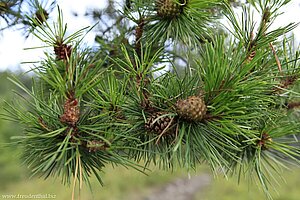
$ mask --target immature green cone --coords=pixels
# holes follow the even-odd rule
[[[157,112],[155,113],[149,117],[148,118],[146,123],[145,124],[145,128],[151,132],[153,132],[159,134],[163,133],[167,134],[171,133],[171,129],[169,128],[172,128],[174,124],[174,121],[172,117],[168,116],[160,117],[162,116],[166,114],[167,113],[161,112]]]
[[[179,0],[177,4],[176,0],[156,0],[156,5],[157,15],[161,17],[170,18],[175,17],[181,14],[183,10],[184,2],[186,1],[182,0]]]
[[[179,116],[185,119],[195,121],[201,121],[205,115],[207,110],[205,103],[202,98],[195,96],[191,96],[186,99],[182,100],[178,100],[176,103],[176,109]]]

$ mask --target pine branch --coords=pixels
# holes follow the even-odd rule
[[[120,165],[133,168],[142,172],[152,164],[167,170],[177,165],[184,167],[188,170],[196,169],[199,164],[207,164],[215,174],[220,172],[225,175],[244,176],[258,181],[268,198],[272,198],[271,189],[281,168],[288,167],[292,164],[299,166],[300,150],[295,136],[300,131],[298,123],[289,114],[286,110],[298,106],[298,101],[293,101],[299,75],[299,52],[285,49],[290,45],[284,39],[282,48],[274,48],[281,36],[294,28],[295,23],[269,32],[270,26],[277,16],[278,9],[288,1],[252,1],[243,8],[243,21],[239,22],[236,14],[229,4],[218,1],[203,1],[197,0],[181,1],[158,0],[154,1],[128,1],[124,12],[109,15],[121,17],[107,31],[112,32],[120,30],[119,35],[108,40],[98,37],[96,41],[101,42],[100,51],[96,52],[89,48],[83,48],[81,42],[86,32],[92,30],[87,27],[67,36],[67,28],[62,19],[62,11],[59,10],[57,22],[51,26],[41,5],[40,14],[29,17],[28,21],[34,35],[53,49],[33,70],[36,74],[32,81],[32,88],[28,89],[16,79],[11,80],[24,91],[27,96],[19,95],[20,100],[7,105],[7,117],[24,124],[24,134],[15,138],[23,149],[23,158],[26,164],[31,167],[33,175],[61,177],[63,183],[70,184],[73,177],[73,195],[75,184],[81,186],[83,181],[89,181],[91,175],[95,175],[101,185],[103,183],[99,173],[107,164]],[[211,33],[211,23],[216,17],[212,9],[222,9],[232,25],[230,30],[235,39],[231,40],[224,34]],[[157,75],[166,67],[161,65],[176,66],[169,58],[182,56],[185,61],[185,71],[180,75],[176,68]],[[250,12],[250,4],[263,16],[257,28]],[[122,19],[132,22],[133,26],[115,28]],[[118,43],[125,38],[127,42],[122,45]],[[284,107],[281,102],[293,102]],[[211,42],[201,42],[207,37]],[[175,48],[178,55],[171,53]],[[117,52],[110,52],[117,47]],[[110,4],[109,11],[114,10]]]

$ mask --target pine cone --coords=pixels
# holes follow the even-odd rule
[[[160,134],[164,131],[165,131],[164,134],[170,134],[174,124],[174,121],[172,117],[168,116],[160,117],[163,115],[168,114],[164,112],[157,112],[148,117],[147,121],[145,125],[145,128],[151,132],[158,133],[156,134]]]
[[[177,1],[182,4],[183,4],[183,5],[178,4],[176,1],[177,0],[156,0],[155,4],[156,6],[157,15],[161,17],[168,18],[172,18],[178,16],[183,12],[183,8],[185,4],[182,3],[186,2],[183,0],[181,0]]]
[[[65,101],[64,108],[64,113],[60,116],[60,120],[61,122],[69,125],[74,127],[78,121],[79,119],[80,113],[78,104],[78,100],[76,99],[69,98]]]
[[[176,106],[176,109],[179,116],[185,119],[195,121],[201,121],[206,114],[207,109],[205,103],[202,98],[195,96],[191,96],[184,100],[178,100],[175,106]]]
[[[71,56],[72,48],[71,46],[66,44],[60,43],[58,41],[54,47],[54,51],[56,55],[59,60],[66,60]]]

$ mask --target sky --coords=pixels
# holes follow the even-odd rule
[[[6,70],[6,69],[14,71],[20,69],[27,71],[33,66],[25,62],[39,61],[44,55],[43,50],[41,49],[37,49],[23,50],[27,48],[43,46],[43,43],[32,35],[30,35],[26,40],[24,37],[24,31],[16,31],[15,29],[11,30],[6,29],[0,37],[0,70]],[[102,0],[61,0],[57,0],[57,3],[63,12],[63,18],[65,23],[67,23],[68,30],[69,34],[75,32],[80,29],[88,26],[92,26],[94,22],[91,21],[88,17],[84,17],[86,10],[90,8],[103,8],[107,6],[106,1]],[[95,34],[95,32],[91,32],[86,35],[83,41],[89,45],[93,45]],[[54,8],[49,17],[48,21],[53,20],[55,21],[57,17],[57,10],[58,9]],[[77,13],[78,17],[74,17],[73,13]]]
[[[43,52],[41,49],[27,50],[23,50],[30,47],[36,47],[41,46],[44,44],[31,35],[25,40],[22,32],[14,30],[5,30],[0,37],[0,70],[10,70],[14,71],[20,69],[27,71],[33,66],[25,62],[38,61],[43,57]],[[86,10],[90,8],[103,8],[107,5],[105,0],[99,0],[57,0],[58,4],[63,11],[64,22],[67,23],[69,32],[74,32],[84,27],[93,25],[93,22],[88,17],[84,17]],[[280,11],[285,13],[278,17],[278,18],[273,26],[273,28],[286,25],[291,22],[300,22],[300,0],[293,0]],[[85,37],[84,42],[89,45],[93,45],[94,38],[95,36],[95,32],[91,32]],[[300,25],[294,31],[297,43],[299,43],[300,39]],[[50,15],[50,20],[55,20],[57,13],[55,8]],[[74,17],[73,13],[77,13],[78,17]]]

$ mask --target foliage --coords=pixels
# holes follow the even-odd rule
[[[6,187],[13,182],[19,180],[27,174],[27,170],[21,168],[21,160],[17,159],[20,153],[20,150],[16,148],[16,145],[11,143],[10,137],[22,131],[22,130],[19,124],[14,122],[9,121],[0,119],[0,147],[1,151],[0,158],[0,180],[2,189]],[[11,89],[21,92],[10,82],[6,80],[11,74],[7,72],[0,72],[0,104],[1,108],[4,106],[4,100],[11,100],[13,96]],[[27,76],[22,76],[21,80],[27,85],[29,82]],[[0,114],[4,114],[4,111],[1,109]]]
[[[295,23],[273,30],[269,28],[278,15],[278,10],[290,1],[257,0],[243,5],[241,23],[228,2],[219,0],[211,1],[194,0],[184,1],[171,1],[167,0],[147,1],[137,0],[125,5],[118,15],[120,18],[112,27],[116,34],[109,35],[110,39],[98,36],[96,39],[100,46],[97,52],[82,46],[81,41],[85,32],[91,30],[87,27],[67,37],[62,12],[58,7],[58,21],[52,24],[47,21],[47,13],[43,7],[38,7],[41,13],[26,17],[31,32],[55,51],[46,51],[47,58],[37,63],[33,71],[37,74],[32,79],[32,89],[27,88],[15,78],[10,79],[26,93],[28,97],[21,96],[20,100],[6,104],[7,117],[24,125],[24,135],[16,136],[17,141],[23,148],[23,159],[35,175],[61,177],[63,182],[70,184],[73,177],[73,190],[78,180],[80,187],[83,181],[89,182],[92,173],[102,183],[99,173],[107,164],[120,165],[146,171],[149,164],[154,164],[164,169],[172,169],[176,164],[189,170],[196,169],[197,165],[207,163],[215,174],[221,173],[225,176],[233,175],[241,178],[245,176],[258,181],[268,198],[272,198],[269,187],[275,184],[282,168],[286,168],[291,164],[299,165],[299,151],[297,136],[300,127],[296,119],[290,116],[290,110],[296,106],[295,102],[289,103],[299,95],[295,89],[299,74],[298,52],[292,49],[291,38],[280,39],[295,27]],[[228,34],[214,34],[218,14],[215,10],[226,16],[231,26]],[[179,75],[174,58],[179,58],[185,61],[185,72]],[[261,20],[256,26],[251,15],[253,7],[261,14]],[[161,74],[162,69],[167,71]]]

